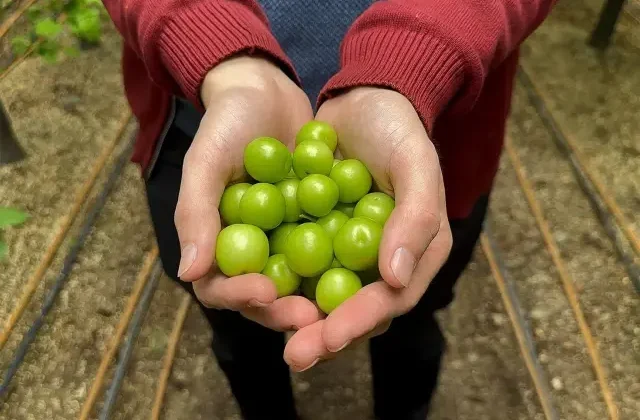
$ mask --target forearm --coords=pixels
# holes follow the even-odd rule
[[[193,0],[188,2],[179,0],[104,0],[105,5],[112,19],[128,45],[142,59],[151,78],[162,87],[187,98],[195,104],[200,105],[199,90],[208,71],[227,57],[241,52],[258,53],[269,57],[284,69],[291,77],[295,78],[294,70],[269,29],[265,15],[254,0]]]
[[[355,85],[373,85],[391,88],[398,91],[410,99],[420,114],[429,131],[434,121],[444,108],[453,104],[461,111],[470,109],[481,91],[487,74],[504,60],[545,19],[556,0],[488,0],[481,2],[470,0],[389,0],[377,2],[356,21],[345,38],[341,50],[341,70],[328,84],[323,91],[321,101]]]

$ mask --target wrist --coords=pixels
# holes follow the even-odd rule
[[[463,101],[463,108],[473,101],[474,95],[468,94],[467,89],[473,90],[465,84],[465,61],[463,56],[450,40],[433,33],[426,28],[411,28],[411,25],[401,26],[397,22],[410,22],[413,17],[404,14],[403,18],[384,26],[373,21],[366,25],[359,21],[346,36],[341,49],[341,68],[327,83],[322,89],[317,105],[321,106],[323,102],[342,93],[353,86],[372,86],[389,89],[400,93],[412,103],[419,114],[427,130],[431,132],[437,117],[455,101],[457,107]],[[381,1],[375,7],[384,8]]]
[[[383,87],[367,86],[354,86],[342,90],[336,94],[335,98],[348,98],[353,103],[359,103],[377,98],[379,99],[386,94],[397,95],[403,96],[395,90]]]
[[[289,77],[271,60],[259,56],[240,55],[229,58],[221,62],[209,71],[204,78],[200,91],[200,97],[205,109],[216,96],[225,91],[238,88],[255,90],[265,92],[275,85],[285,82],[293,83]]]
[[[351,110],[371,110],[372,106],[380,110],[379,112],[389,112],[394,110],[399,106],[403,107],[403,114],[408,115],[406,110],[411,110],[416,117],[420,118],[419,113],[409,98],[408,98],[401,93],[393,89],[383,87],[365,86],[356,86],[343,90],[334,97],[327,100],[327,102],[336,101],[340,101],[342,107],[345,107]]]

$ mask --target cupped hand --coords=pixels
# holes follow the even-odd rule
[[[216,269],[214,258],[216,239],[222,225],[218,207],[222,193],[228,184],[243,180],[247,177],[243,163],[244,147],[256,137],[267,136],[277,138],[293,150],[297,130],[306,122],[313,118],[312,108],[304,92],[275,65],[265,59],[245,56],[238,56],[224,61],[209,72],[202,85],[201,98],[206,110],[198,131],[184,159],[183,173],[175,219],[182,252],[178,276],[183,280],[192,282],[196,296],[207,307],[240,311],[247,317],[272,329],[281,330],[303,327],[318,320],[320,316],[313,303],[297,295],[278,299],[276,289],[271,279],[259,274],[250,274],[228,278]]]
[[[340,154],[345,158],[356,158],[362,161],[371,172],[378,190],[394,196],[396,205],[384,228],[379,254],[379,270],[383,280],[367,285],[337,308],[326,318],[301,329],[292,336],[285,349],[284,359],[295,370],[305,370],[321,360],[332,358],[340,351],[363,340],[386,331],[393,319],[411,310],[424,294],[430,282],[447,259],[452,245],[452,238],[446,211],[444,186],[437,152],[412,104],[402,95],[394,91],[376,88],[356,88],[323,104],[315,118],[333,125],[338,133]]]

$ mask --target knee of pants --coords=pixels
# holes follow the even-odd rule
[[[271,365],[275,362],[280,362],[284,363],[282,356],[284,349],[284,344],[281,345],[273,340],[266,341],[257,339],[250,342],[240,339],[230,339],[226,337],[221,337],[214,332],[212,343],[212,349],[219,363],[226,364],[241,363],[247,365]]]

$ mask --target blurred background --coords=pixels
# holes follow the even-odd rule
[[[98,1],[0,0],[0,355],[0,419],[240,419],[238,410],[210,349],[211,333],[198,307],[161,273],[139,169],[128,161],[135,126],[123,93],[120,69],[120,39]],[[640,419],[640,110],[640,0],[575,0],[560,2],[542,27],[525,42],[505,148],[485,234],[465,275],[458,283],[456,302],[440,315],[450,346],[430,419],[595,419]],[[365,346],[293,378],[299,411],[309,420],[368,419],[371,411],[371,379]]]

